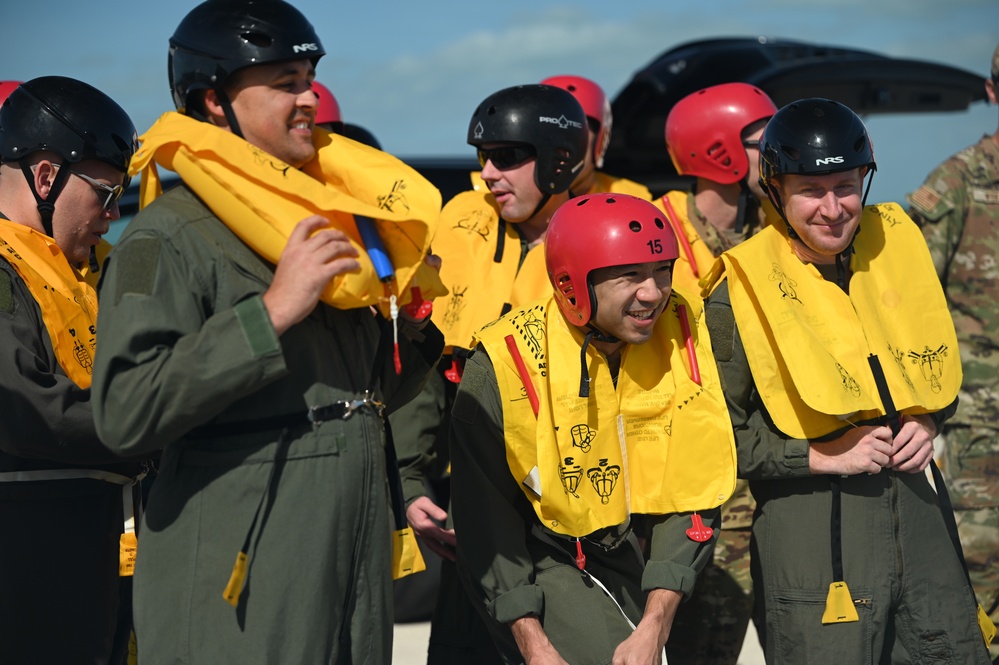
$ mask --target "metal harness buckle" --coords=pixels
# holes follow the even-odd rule
[[[308,409],[307,418],[314,428],[324,422],[338,419],[347,420],[358,410],[367,407],[383,418],[384,404],[374,398],[370,391],[365,391],[364,397],[352,400],[340,400],[326,406],[313,406]]]

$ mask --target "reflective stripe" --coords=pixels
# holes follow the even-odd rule
[[[135,533],[135,517],[132,493],[132,486],[144,477],[145,472],[134,478],[106,471],[94,469],[50,469],[48,470],[39,470],[0,472],[0,482],[21,482],[84,479],[90,479],[103,481],[122,486],[122,495],[124,522],[124,533]]]

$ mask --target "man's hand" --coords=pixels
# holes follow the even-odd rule
[[[892,443],[892,449],[889,467],[895,471],[907,473],[918,473],[924,471],[932,459],[934,454],[933,441],[936,434],[936,428],[931,417],[924,414],[915,416],[903,415],[901,430]]]
[[[415,534],[435,553],[447,560],[455,561],[455,553],[456,541],[454,529],[444,529],[439,525],[444,523],[447,517],[447,512],[435,504],[427,496],[421,496],[412,502],[406,510],[407,519]]]
[[[330,280],[338,275],[360,269],[360,263],[355,259],[359,254],[342,231],[325,227],[329,224],[327,219],[314,215],[300,221],[293,230],[279,260],[271,285],[263,295],[263,301],[276,332],[280,336],[290,327],[306,318],[316,306],[322,292]]]
[[[892,436],[890,428],[883,426],[860,426],[849,430],[836,439],[826,442],[814,442],[810,443],[809,466],[812,474],[819,475],[823,474],[854,475],[862,473],[876,474],[889,465],[892,452]]]
[[[510,623],[511,630],[519,649],[525,660],[525,665],[569,665],[561,656],[550,642],[538,618],[532,615],[520,618]]]
[[[676,611],[683,597],[680,592],[666,589],[655,589],[650,592],[642,619],[633,633],[616,648],[612,661],[613,665],[661,665],[664,646],[668,638]]]

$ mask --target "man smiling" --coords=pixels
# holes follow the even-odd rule
[[[923,472],[932,461],[934,434],[954,411],[962,374],[954,329],[927,248],[918,229],[897,205],[889,203],[864,208],[865,178],[872,178],[876,167],[870,138],[860,118],[845,105],[826,99],[805,99],[786,105],[771,118],[761,138],[761,184],[784,220],[723,254],[711,278],[727,277],[712,294],[706,312],[737,438],[740,475],[748,479],[757,505],[753,527],[754,620],[768,663],[846,663],[989,662],[975,619],[975,605],[956,539],[947,536],[953,520],[939,476],[935,477],[939,501]]]
[[[276,0],[209,0],[189,12],[170,41],[170,82],[179,113],[165,114],[146,134],[132,169],[142,173],[146,206],[130,224],[111,257],[103,289],[111,307],[98,325],[109,334],[95,361],[96,423],[106,444],[118,453],[163,449],[162,466],[145,514],[136,572],[136,629],[140,660],[153,662],[386,663],[391,659],[391,593],[392,551],[385,473],[393,474],[382,415],[415,394],[444,344],[435,328],[402,311],[394,359],[392,328],[371,306],[389,315],[410,299],[415,284],[430,298],[445,293],[434,270],[424,263],[440,204],[440,192],[394,157],[313,127],[317,101],[310,85],[323,48],[311,25],[294,7]],[[362,216],[383,236],[390,273],[377,269],[359,235]],[[157,198],[157,165],[177,171],[184,183]]]
[[[677,242],[661,211],[647,201],[617,193],[582,196],[561,205],[550,223],[545,245],[546,265],[553,294],[517,309],[479,331],[457,394],[451,420],[452,483],[459,572],[472,595],[488,614],[487,624],[505,663],[550,664],[659,663],[679,602],[692,592],[697,572],[708,561],[718,522],[718,507],[732,492],[735,481],[735,449],[699,300],[671,289],[671,272],[678,253]]]

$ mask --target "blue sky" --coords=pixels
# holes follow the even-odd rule
[[[989,59],[999,37],[999,1],[990,0],[695,0],[686,3],[673,0],[514,0],[479,4],[464,0],[425,0],[421,2],[296,0],[292,3],[313,22],[328,54],[318,66],[318,78],[336,93],[345,118],[373,131],[387,150],[401,156],[472,155],[464,141],[468,118],[479,101],[500,88],[569,72],[594,78],[612,96],[628,83],[633,73],[667,49],[687,41],[716,36],[766,36],[861,48],[889,55],[941,62],[987,75]],[[0,43],[0,78],[23,80],[52,73],[83,79],[108,93],[129,112],[141,133],[164,111],[173,109],[166,77],[167,42],[178,22],[197,2],[140,0],[113,6],[70,0],[0,0],[4,36]],[[922,116],[885,116],[869,120],[879,166],[872,193],[872,200],[897,200],[917,186],[937,163],[997,127],[999,110],[978,103],[970,112]]]

